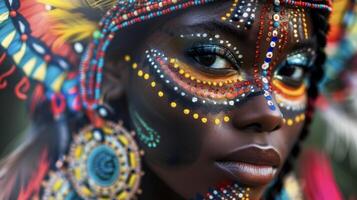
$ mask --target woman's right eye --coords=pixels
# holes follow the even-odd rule
[[[230,51],[222,47],[214,45],[200,45],[187,50],[187,53],[195,62],[199,64],[199,68],[200,68],[205,71],[209,71],[222,72],[236,70],[238,69],[236,58],[234,56]]]
[[[224,58],[220,56],[212,54],[208,54],[204,55],[199,55],[193,56],[196,62],[208,68],[217,69],[233,69],[232,64],[229,62]]]

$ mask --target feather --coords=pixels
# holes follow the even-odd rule
[[[56,46],[62,41],[76,42],[90,37],[92,33],[96,30],[97,26],[98,20],[90,20],[94,17],[87,14],[93,15],[102,15],[93,8],[84,0],[62,1],[64,0],[39,0],[37,1],[47,6],[51,6],[53,9],[49,10],[48,13],[49,18],[53,21],[52,25],[49,30],[54,34],[58,36],[58,40],[60,40],[55,42]],[[98,16],[96,16],[95,19],[98,19]],[[89,9],[92,12],[88,12]]]
[[[58,35],[55,32],[51,31],[54,25],[61,23],[51,18],[45,4],[40,3],[36,0],[30,0],[28,1],[22,1],[20,5],[19,11],[25,18],[28,22],[31,29],[31,35],[39,39],[45,43],[49,47],[50,47],[52,52],[56,54],[66,58],[73,64],[77,64],[78,58],[74,55],[77,55],[73,52],[71,44],[64,40]]]
[[[114,6],[116,2],[116,0],[85,0],[88,4],[90,6],[93,8],[97,8],[103,10],[108,10]]]
[[[58,35],[60,41],[56,41],[58,42],[65,41],[75,42],[89,38],[96,29],[97,27],[97,23],[93,21],[91,21],[85,18],[82,14],[78,13],[74,13],[69,11],[57,9],[55,9],[49,13],[50,17],[54,20],[58,22],[53,24],[50,29],[53,34]],[[54,44],[58,45],[58,43]]]

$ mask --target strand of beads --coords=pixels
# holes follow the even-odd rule
[[[282,3],[289,5],[296,6],[294,7],[299,7],[315,9],[320,9],[328,11],[326,12],[330,12],[332,11],[332,7],[330,5],[329,1],[327,1],[327,5],[322,3],[321,4],[315,3],[306,2],[302,1],[286,0],[282,0]]]
[[[240,187],[236,182],[232,184],[220,187],[216,189],[210,189],[204,196],[199,194],[193,199],[197,200],[249,200],[250,198],[249,191],[250,193],[250,188],[244,188]]]
[[[273,8],[274,12],[273,17],[272,15],[273,21],[273,27],[272,36],[266,56],[264,60],[264,62],[261,66],[261,71],[262,69],[261,75],[261,79],[263,87],[264,95],[265,98],[267,102],[267,104],[271,110],[276,110],[276,108],[274,104],[273,99],[270,92],[270,86],[269,75],[268,71],[270,67],[270,63],[272,62],[273,54],[273,52],[277,44],[278,40],[278,29],[280,26],[280,14],[279,16],[280,8],[280,0],[274,0]]]

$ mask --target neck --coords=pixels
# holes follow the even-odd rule
[[[142,178],[141,189],[142,189],[142,193],[139,197],[138,199],[141,200],[162,199],[179,200],[181,200],[185,199],[181,197],[170,188],[152,171],[146,166],[148,165],[143,164],[143,167],[145,174]]]

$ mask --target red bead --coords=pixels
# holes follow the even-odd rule
[[[44,57],[44,59],[46,62],[50,62],[51,58],[52,59],[50,55],[46,54]]]
[[[26,41],[28,38],[29,37],[25,34],[23,34],[22,36],[21,34],[21,39],[22,41]]]
[[[17,12],[15,11],[11,11],[10,14],[11,17],[16,17],[17,16]]]

